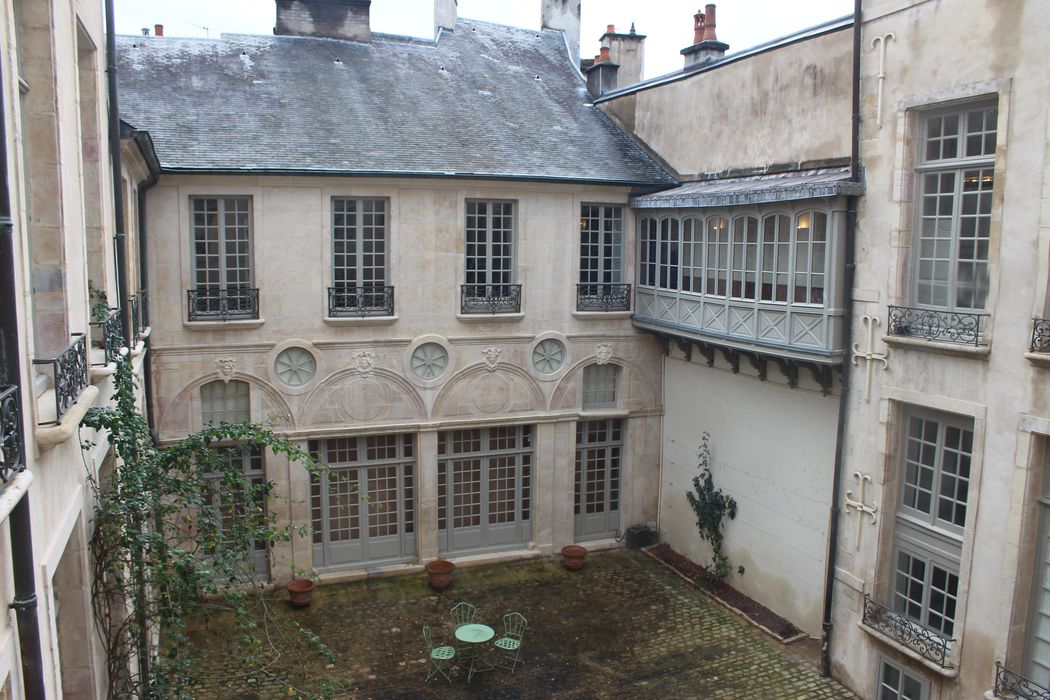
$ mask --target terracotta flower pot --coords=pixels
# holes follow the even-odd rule
[[[442,559],[438,559],[425,564],[425,570],[429,585],[436,590],[441,591],[448,587],[451,583],[455,566],[452,562]]]
[[[588,551],[583,547],[576,545],[568,545],[562,548],[561,553],[563,557],[563,563],[566,569],[574,571],[581,569]]]
[[[290,603],[293,607],[300,608],[308,607],[311,603],[312,599],[312,594],[316,586],[315,582],[310,579],[294,579],[285,586],[289,594]]]

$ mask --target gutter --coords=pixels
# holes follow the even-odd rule
[[[833,600],[836,562],[838,547],[839,504],[842,485],[842,470],[845,459],[848,400],[850,392],[850,379],[851,359],[848,353],[843,360],[841,369],[842,385],[839,404],[831,504],[829,516],[829,529],[820,656],[820,671],[822,676],[830,677],[832,672],[831,655]],[[850,175],[853,182],[860,183],[859,147],[860,143],[860,59],[863,0],[854,0],[853,29],[853,55],[851,109],[851,154]],[[854,301],[853,297],[857,219],[859,195],[850,195],[848,199],[846,238],[844,286],[844,323],[847,349],[852,331]]]
[[[44,700],[45,694],[43,653],[41,643],[35,575],[34,551],[28,489],[32,482],[32,475],[25,471],[24,460],[20,471],[2,492],[5,498],[0,499],[0,509],[5,510],[10,506],[9,525],[12,576],[14,585],[13,598],[8,607],[15,611],[21,663],[22,684],[25,695],[29,700]],[[7,166],[7,138],[3,91],[0,89],[0,297],[3,301],[0,305],[0,382],[21,385],[20,348],[17,329],[18,314],[17,291],[15,287],[15,260]],[[17,438],[23,447],[23,461],[26,443],[23,424],[19,424]],[[22,396],[19,411],[26,405]]]
[[[139,277],[142,287],[149,291],[148,262],[148,239],[146,230],[147,192],[159,181],[159,174],[151,166],[151,173],[148,179],[139,183],[137,196],[138,210],[138,229]],[[157,445],[157,436],[155,426],[153,408],[153,400],[154,392],[152,366],[152,354],[149,347],[151,340],[149,336],[143,340],[146,347],[143,368],[145,411],[148,429],[155,445]],[[147,301],[142,310],[144,322],[149,328],[151,316],[148,296]],[[143,147],[136,134],[136,142]]]
[[[127,274],[127,247],[124,216],[124,203],[123,199],[120,126],[118,103],[116,55],[116,33],[113,0],[106,0],[105,16],[106,22],[107,87],[109,102],[108,118],[109,144],[113,186],[115,234],[114,236],[117,262],[117,290],[122,332],[129,351],[133,350],[133,331],[131,324]]]

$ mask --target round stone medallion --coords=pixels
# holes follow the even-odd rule
[[[534,368],[542,374],[553,374],[560,369],[565,360],[565,347],[562,342],[554,338],[548,338],[537,343],[532,352],[532,360]]]
[[[449,358],[446,349],[441,345],[435,342],[429,342],[419,345],[412,353],[410,363],[413,373],[422,380],[431,380],[440,377],[447,367]]]
[[[274,360],[274,371],[277,377],[288,386],[295,387],[303,386],[311,380],[315,374],[317,367],[315,358],[309,351],[302,347],[294,346],[281,351]]]

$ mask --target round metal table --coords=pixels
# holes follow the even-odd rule
[[[473,623],[460,626],[455,632],[455,636],[458,641],[471,645],[470,650],[470,662],[467,681],[470,681],[475,673],[492,670],[494,666],[480,658],[481,645],[491,640],[496,632],[488,625]]]

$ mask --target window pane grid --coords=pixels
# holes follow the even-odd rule
[[[513,219],[513,201],[468,201],[466,219],[466,268],[465,280],[468,285],[493,285],[513,283]]]
[[[618,511],[620,486],[620,463],[622,448],[622,419],[609,419],[607,420],[583,421],[577,423],[574,484],[574,515],[595,514]]]
[[[579,283],[590,284],[613,284],[620,283],[622,278],[622,247],[623,207],[615,206],[583,205],[581,209],[580,268]]]
[[[333,198],[332,216],[333,236],[333,286],[338,287],[386,286],[387,226],[387,204],[385,199],[340,198]]]
[[[201,421],[203,426],[216,425],[224,421],[230,423],[242,423],[250,420],[250,392],[249,385],[245,382],[237,380],[226,382],[217,380],[201,386],[200,392],[201,404]]]
[[[194,271],[195,288],[199,290],[248,289],[252,287],[251,212],[251,197],[227,197],[223,198],[193,197],[191,201]]]
[[[469,429],[440,432],[438,438],[438,474],[438,530],[445,530],[450,524],[454,528],[479,527],[483,522],[493,525],[529,521],[531,509],[531,426],[506,426],[486,429]]]
[[[617,403],[616,392],[619,375],[619,366],[611,364],[600,365],[592,364],[584,368],[583,381],[582,404],[583,408],[614,407]]]

